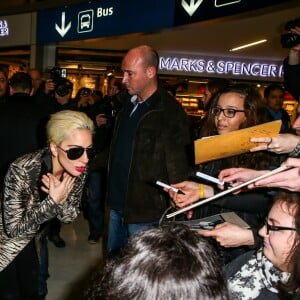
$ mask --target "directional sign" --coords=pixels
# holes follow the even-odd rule
[[[174,26],[181,25],[189,23],[198,22],[204,20],[227,16],[249,11],[274,5],[288,2],[293,0],[174,0],[176,1]]]
[[[55,22],[55,27],[56,31],[60,34],[61,37],[64,37],[67,32],[68,32],[71,27],[71,22],[68,23],[66,27],[65,20],[65,12],[62,12],[61,23],[61,27],[57,24]]]
[[[94,10],[90,9],[88,10],[82,11],[78,13],[77,28],[77,32],[79,33],[90,32],[94,31],[93,30]]]
[[[153,0],[149,1],[133,0],[128,1],[120,0],[103,0],[99,1],[90,1],[85,4],[70,6],[59,9],[45,10],[38,12],[37,25],[37,43],[47,43],[71,40],[77,40],[134,33],[152,31],[172,27],[173,23],[175,4],[174,0]]]
[[[201,4],[202,4],[203,0],[191,0],[188,4],[187,0],[182,0],[181,4],[185,11],[191,16],[192,16]]]

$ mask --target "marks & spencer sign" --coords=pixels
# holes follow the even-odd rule
[[[221,58],[207,56],[187,55],[180,56],[178,55],[169,55],[166,53],[160,53],[160,61],[159,65],[160,73],[194,76],[221,77],[235,78],[242,79],[251,80],[282,81],[283,69],[282,62],[274,61],[255,61],[244,58],[243,59],[239,59],[227,57]]]

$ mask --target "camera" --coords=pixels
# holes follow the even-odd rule
[[[106,118],[109,118],[107,119],[114,117],[114,115],[112,107],[110,103],[104,100],[103,101],[99,101],[102,103],[99,103],[98,108],[98,113],[104,114]]]
[[[89,96],[93,94],[93,91],[89,88],[82,88],[80,95],[85,96]]]
[[[51,80],[54,82],[55,86],[55,91],[57,94],[58,95],[62,97],[66,96],[73,88],[73,84],[66,78],[66,69],[63,69],[58,67],[54,67],[49,71]]]
[[[281,35],[281,44],[283,48],[291,48],[299,44],[300,44],[300,36],[297,34],[290,32]],[[298,27],[300,27],[300,18],[297,19],[288,21],[285,26],[285,30],[288,31],[289,31],[293,28]]]

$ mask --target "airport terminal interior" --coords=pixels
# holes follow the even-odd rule
[[[85,299],[85,291],[88,287],[93,273],[98,267],[102,265],[105,254],[105,236],[99,240],[99,242],[95,244],[88,243],[88,237],[89,233],[88,228],[88,224],[82,213],[73,224],[63,224],[61,230],[61,236],[67,244],[64,248],[57,248],[50,242],[48,242],[49,252],[49,271],[50,277],[48,280],[48,291],[47,300],[78,300]]]
[[[158,73],[164,85],[176,87],[176,98],[182,105],[192,119],[200,119],[203,115],[203,101],[206,83],[213,77],[228,78],[236,82],[245,82],[255,84],[262,94],[268,83],[283,83],[281,70],[283,61],[289,50],[280,46],[280,36],[284,31],[284,24],[288,21],[300,17],[300,5],[298,0],[277,4],[254,11],[241,12],[235,15],[223,16],[213,19],[177,26],[173,28],[152,29],[146,32],[123,33],[122,35],[91,37],[86,39],[61,39],[40,45],[36,39],[31,43],[19,41],[15,44],[11,42],[1,46],[1,33],[0,37],[0,64],[9,66],[10,75],[19,70],[25,71],[35,67],[41,70],[45,81],[49,76],[49,71],[56,66],[66,71],[66,76],[74,84],[73,97],[80,88],[85,87],[107,93],[108,80],[112,77],[122,78],[121,62],[126,51],[132,47],[141,44],[151,44],[166,61],[177,58],[179,62],[186,58],[211,62],[217,60],[230,64],[238,63],[238,68],[254,64],[273,67],[277,73],[271,78],[266,75],[250,74],[250,68],[245,71],[249,75],[239,76],[224,73],[214,74],[207,72],[199,74],[184,70],[166,68]],[[106,254],[106,231],[96,244],[88,243],[88,223],[83,213],[74,222],[70,224],[62,224],[61,235],[67,246],[61,248],[56,247],[48,240],[49,254],[49,272],[47,300],[84,300],[84,291],[89,284],[91,274],[102,264]],[[8,1],[0,1],[0,30],[4,20],[12,19],[19,15],[31,14],[30,19],[35,29],[39,21],[38,13],[43,14],[47,10],[59,11],[60,16],[64,16],[59,10],[65,5],[66,8],[78,5],[89,5],[100,1],[85,1],[75,0],[65,1],[12,0]],[[267,36],[268,42],[259,46],[245,49],[240,52],[229,52],[230,48]],[[296,116],[297,102],[288,92],[285,96],[284,106],[293,121]],[[85,15],[81,22],[81,29],[89,29],[91,20]],[[226,2],[231,3],[241,1],[223,1],[221,7]],[[49,64],[45,63],[45,58],[49,58]]]

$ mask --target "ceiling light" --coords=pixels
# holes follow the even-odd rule
[[[201,81],[193,80],[189,80],[189,83],[200,83],[207,84],[207,81]]]
[[[234,48],[233,48],[228,51],[238,51],[238,50],[253,46],[263,43],[267,41],[266,39],[262,39],[264,40],[260,40],[252,43],[247,44]]]

